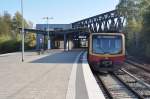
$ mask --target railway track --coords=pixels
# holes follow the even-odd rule
[[[133,61],[127,60],[124,65],[123,67],[128,71],[137,77],[149,84],[150,84],[150,79],[147,78],[150,78],[150,66],[149,66],[142,64],[137,63]]]
[[[148,65],[137,63],[131,60],[126,60],[126,63],[131,64],[131,65],[143,70],[146,72],[150,73],[150,66]]]
[[[105,75],[97,74],[96,73],[96,78],[105,95],[107,99],[150,99],[150,85],[147,84],[139,79],[128,72],[126,70],[122,69],[115,73],[110,73]]]

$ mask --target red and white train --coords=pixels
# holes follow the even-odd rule
[[[125,60],[125,37],[123,33],[90,33],[88,47],[88,61],[91,67],[94,71],[100,71],[98,72],[107,71],[113,71],[117,70],[121,68]]]

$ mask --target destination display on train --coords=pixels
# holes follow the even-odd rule
[[[101,36],[103,35],[99,36],[95,36],[98,38],[118,38],[118,36],[113,36],[107,35]]]

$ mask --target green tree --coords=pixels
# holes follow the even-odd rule
[[[26,39],[27,47],[32,48],[34,48],[36,44],[36,34],[34,33],[29,33],[26,35]]]
[[[34,48],[36,44],[36,34],[31,32],[29,32],[25,35],[27,47],[30,48]],[[29,20],[27,27],[28,28],[32,28],[33,27],[33,23],[30,21]]]
[[[141,1],[142,0],[120,0],[118,6],[117,4],[116,8],[119,12],[125,16],[126,20],[126,25],[124,29],[125,34],[126,32],[127,42],[127,47],[130,51],[131,48],[131,50],[135,49],[135,46],[136,48],[138,44],[137,44],[138,42],[136,41],[139,41],[139,35],[141,31],[142,27],[142,15],[140,11],[139,12]],[[134,51],[135,52],[138,50]]]
[[[17,11],[13,17],[11,17],[11,16],[6,10],[3,15],[0,15],[0,53],[5,53],[14,51],[18,51],[20,48],[20,43],[21,39],[20,32],[19,28],[22,26],[22,15],[18,12]],[[26,40],[25,38],[25,41],[27,48],[31,48],[35,46],[35,34],[31,33],[27,33],[25,36]],[[23,21],[24,19],[24,24],[25,28],[32,28],[32,22],[29,21],[28,23],[24,18]]]
[[[20,32],[18,28],[20,28],[22,25],[22,17],[20,13],[18,12],[17,11],[13,17],[12,22],[12,27],[13,35],[14,37],[18,37],[18,36]]]
[[[0,17],[0,35],[10,35],[11,33],[11,23],[12,25],[11,19],[11,15],[6,11],[5,11],[3,16]]]
[[[20,35],[20,30],[18,29],[22,27],[22,15],[18,12],[17,11],[13,17],[12,22],[12,26],[13,34],[15,37],[19,37],[17,36]],[[24,24],[25,28],[28,28],[29,26],[26,20],[24,18],[23,21],[24,19]]]
[[[143,46],[145,50],[146,51],[144,51],[146,56],[150,58],[150,6],[146,8],[143,15],[143,25],[141,38],[142,40]]]
[[[150,28],[149,30],[150,24],[150,0],[120,0],[119,4],[117,5],[116,9],[118,9],[120,13],[124,14],[126,17],[126,25],[125,29],[127,33],[127,47],[130,51],[135,52],[141,53],[142,51],[145,56],[149,56],[150,58]],[[138,44],[136,44],[137,42],[138,40]],[[135,49],[136,47],[136,51]]]

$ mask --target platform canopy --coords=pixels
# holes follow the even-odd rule
[[[80,33],[85,32],[89,32],[87,28],[83,28],[73,29],[59,30],[52,30],[46,31],[48,30],[35,29],[31,29],[25,28],[24,31],[26,32],[30,32],[38,34],[48,35],[48,31],[50,35],[60,35],[69,34]],[[19,28],[20,30],[23,28]]]

